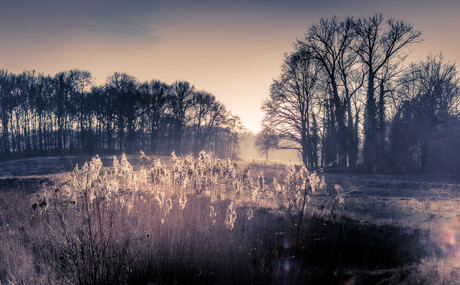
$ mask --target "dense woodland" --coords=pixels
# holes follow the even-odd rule
[[[292,149],[298,151],[304,163],[311,169],[326,168],[338,171],[359,171],[371,173],[447,173],[454,174],[460,172],[460,121],[459,112],[460,86],[455,63],[445,61],[442,54],[430,55],[415,63],[406,60],[412,49],[423,41],[422,33],[405,21],[392,19],[385,21],[381,13],[371,17],[323,19],[317,24],[310,27],[303,38],[299,38],[294,44],[294,51],[286,54],[280,76],[273,80],[268,97],[263,103],[264,119],[261,133],[257,137],[256,145],[263,154],[273,149]]]
[[[193,85],[185,81],[177,81],[169,85],[158,80],[140,82],[134,77],[124,73],[115,73],[108,77],[104,85],[96,86],[90,72],[82,70],[72,70],[60,72],[53,76],[38,74],[34,71],[28,71],[15,75],[4,69],[0,71],[1,132],[0,156],[5,159],[24,156],[59,155],[85,153],[138,153],[140,149],[155,155],[170,155],[173,150],[178,154],[197,153],[203,149],[213,152],[223,157],[236,158],[239,147],[238,140],[243,128],[240,118],[227,110],[224,104],[218,101],[215,96],[205,91],[196,90]]]

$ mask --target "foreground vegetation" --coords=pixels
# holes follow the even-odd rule
[[[235,162],[220,159],[203,152],[198,156],[173,157],[167,166],[159,160],[142,155],[140,165],[133,167],[123,154],[120,161],[114,156],[112,166],[105,167],[97,156],[58,181],[41,180],[41,189],[29,195],[24,191],[2,191],[0,198],[0,282],[18,284],[171,284],[354,284],[448,284],[456,281],[456,232],[454,227],[442,237],[453,242],[435,243],[429,230],[396,223],[380,224],[360,221],[358,217],[349,215],[347,196],[340,184],[348,184],[342,179],[326,179],[290,164],[285,170],[269,171],[265,176],[248,167],[238,167]],[[372,209],[377,215],[384,206],[373,200]]]

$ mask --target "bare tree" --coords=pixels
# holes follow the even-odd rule
[[[361,87],[363,82],[362,70],[357,66],[356,61],[357,55],[351,48],[356,36],[353,26],[353,18],[340,19],[335,17],[330,19],[321,19],[319,24],[313,25],[308,31],[304,39],[296,41],[298,48],[307,50],[316,61],[321,65],[328,88],[326,90],[331,96],[330,100],[332,104],[328,104],[330,120],[329,136],[331,140],[331,146],[328,151],[335,152],[335,146],[338,146],[338,153],[333,153],[327,154],[335,161],[338,154],[339,160],[338,164],[343,167],[347,165],[347,156],[348,158],[348,165],[354,168],[357,160],[358,146],[358,142],[354,140],[354,131],[353,120],[350,103],[351,99]]]
[[[152,154],[157,154],[159,143],[159,137],[162,130],[161,123],[164,117],[165,112],[167,107],[167,100],[169,95],[170,89],[169,85],[165,83],[158,80],[152,80],[145,83],[140,87],[143,99],[143,102],[145,110],[145,114],[149,123],[150,131],[150,149]]]
[[[227,134],[227,152],[226,156],[232,159],[238,159],[240,152],[240,138],[244,131],[244,127],[241,120],[240,116],[236,115],[232,115],[231,112],[228,112],[226,120],[224,127]]]
[[[279,78],[271,84],[269,97],[262,104],[262,108],[264,116],[261,134],[258,137],[256,143],[258,147],[264,154],[268,153],[269,148],[286,149],[292,149],[296,150],[301,154],[303,163],[312,168],[317,167],[317,156],[316,147],[313,143],[318,134],[314,132],[313,124],[315,109],[316,91],[319,73],[319,68],[307,50],[304,49],[285,56],[282,68],[282,73]]]
[[[171,86],[171,92],[169,96],[169,103],[171,108],[171,112],[174,117],[174,137],[176,145],[175,148],[176,153],[181,154],[181,147],[183,132],[183,128],[186,123],[187,113],[192,105],[193,101],[193,96],[195,89],[193,85],[186,81],[175,81]]]
[[[402,55],[390,60],[385,63],[376,75],[376,79],[378,83],[378,91],[377,114],[378,144],[376,168],[379,173],[387,170],[387,144],[388,146],[387,137],[387,124],[388,118],[387,105],[388,98],[392,98],[399,83],[399,79],[406,70],[403,66],[408,54],[404,54]]]
[[[422,41],[421,36],[421,32],[414,29],[412,25],[401,20],[390,19],[384,23],[383,14],[377,14],[372,17],[363,17],[353,21],[354,29],[359,40],[354,44],[354,49],[357,54],[366,68],[367,74],[367,88],[366,105],[364,129],[364,146],[363,150],[364,164],[365,171],[371,171],[376,165],[378,146],[378,132],[377,115],[375,95],[375,79],[378,72],[393,58],[403,51],[404,48],[412,44]]]
[[[91,129],[90,109],[87,103],[88,96],[91,86],[95,83],[91,73],[89,71],[74,69],[70,71],[70,81],[71,87],[73,91],[73,95],[71,99],[71,104],[74,104],[75,108],[75,116],[77,117],[79,129],[78,128],[79,136],[76,147],[80,149],[85,149],[89,146],[87,141],[88,133],[87,128]]]
[[[21,155],[43,155],[53,153],[63,154],[69,151],[90,150],[122,151],[130,153],[136,146],[142,149],[150,148],[151,152],[157,154],[170,154],[171,141],[177,152],[190,151],[197,153],[202,149],[213,150],[221,156],[238,156],[238,142],[243,128],[241,120],[237,115],[233,116],[215,96],[205,91],[196,92],[193,86],[185,81],[177,81],[170,86],[158,80],[153,80],[141,84],[131,75],[116,72],[107,78],[106,84],[94,87],[91,72],[76,69],[57,73],[53,77],[29,71],[16,75],[0,69],[0,156]]]
[[[56,151],[60,152],[67,147],[67,130],[69,123],[69,107],[72,107],[69,103],[71,96],[71,87],[69,75],[70,75],[68,71],[57,73],[54,77],[54,86],[55,90],[53,99],[55,103],[55,108],[54,112],[55,116],[55,129],[57,129],[57,136],[55,136],[55,141],[57,138],[57,142],[55,145]]]
[[[406,72],[403,80],[403,84],[398,91],[404,94],[403,100],[392,122],[390,157],[390,163],[396,171],[404,172],[417,171],[441,171],[451,172],[454,165],[460,166],[454,159],[460,159],[460,152],[456,151],[459,147],[460,128],[459,113],[458,107],[460,102],[460,85],[455,63],[445,62],[442,55],[428,56],[426,60],[413,65]]]
[[[135,121],[137,117],[137,112],[136,105],[139,99],[139,95],[137,91],[137,79],[125,73],[120,73],[116,72],[107,78],[105,88],[106,96],[111,98],[108,103],[113,105],[108,107],[114,112],[117,120],[117,125],[119,145],[119,149],[123,150],[125,143],[125,128],[128,133],[127,143],[128,151],[130,153],[133,144],[134,136]]]
[[[10,141],[10,124],[12,120],[12,111],[15,106],[17,101],[13,95],[14,82],[15,78],[13,73],[12,75],[8,70],[2,69],[0,72],[0,98],[2,129],[2,144],[5,156],[9,156],[11,148]]]
[[[263,125],[261,131],[256,135],[255,146],[258,152],[263,156],[265,156],[267,161],[268,161],[269,151],[272,149],[277,149],[281,147],[280,139],[279,135],[268,126],[267,125]],[[263,123],[266,124],[268,123]]]
[[[198,156],[199,151],[205,147],[205,142],[208,138],[212,131],[214,127],[220,125],[224,122],[225,112],[225,106],[217,100],[215,96],[208,92],[204,91],[198,91],[194,93],[193,100],[192,115],[194,138],[194,147],[193,152]]]

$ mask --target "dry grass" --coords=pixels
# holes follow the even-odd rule
[[[139,164],[133,167],[124,154],[119,160],[114,156],[111,167],[105,167],[97,156],[80,167],[76,166],[65,179],[51,183],[43,181],[39,190],[29,196],[23,191],[2,191],[0,199],[2,210],[0,225],[0,241],[2,245],[0,255],[0,282],[19,284],[145,284],[149,283],[160,284],[209,284],[304,283],[328,271],[330,267],[314,261],[331,259],[336,251],[327,249],[324,240],[338,241],[339,208],[343,203],[341,188],[325,193],[325,184],[313,173],[289,165],[283,178],[278,174],[268,177],[245,166],[238,168],[236,163],[228,159],[222,160],[203,152],[198,156],[172,157],[168,166],[156,158],[150,158],[142,154]]]

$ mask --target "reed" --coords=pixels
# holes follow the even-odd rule
[[[141,167],[135,170],[123,153],[119,160],[113,156],[113,167],[104,167],[99,157],[95,156],[81,167],[77,165],[64,182],[47,185],[28,198],[31,203],[19,205],[12,217],[21,217],[8,233],[2,218],[2,248],[13,248],[25,262],[21,265],[14,259],[13,250],[3,250],[0,261],[14,260],[5,264],[0,281],[29,284],[109,284],[145,283],[168,284],[172,283],[241,284],[282,282],[292,284],[305,282],[313,272],[309,262],[318,256],[317,251],[322,248],[321,239],[332,233],[327,229],[338,217],[338,211],[343,204],[343,194],[338,186],[335,193],[327,193],[324,181],[303,168],[297,171],[294,165],[287,165],[287,177],[268,185],[262,173],[252,176],[249,168],[238,168],[237,163],[228,159],[220,159],[209,153],[201,152],[197,157],[190,155],[178,157],[173,153],[171,164],[167,165],[155,157],[148,157],[141,152]]]

